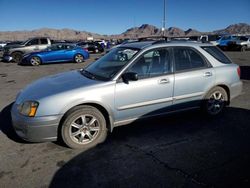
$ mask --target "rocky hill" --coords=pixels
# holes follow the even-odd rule
[[[85,31],[77,31],[70,29],[55,29],[45,28],[29,31],[14,31],[0,32],[0,41],[5,40],[13,41],[14,40],[25,40],[29,38],[34,37],[40,36],[49,37],[53,39],[62,40],[86,40],[88,36],[97,39],[120,38],[134,38],[150,36],[158,36],[162,34],[161,29],[155,26],[147,24],[144,24],[139,27],[130,28],[121,34],[115,35],[102,35]],[[245,23],[240,23],[238,24],[231,25],[227,27],[227,28],[210,32],[208,33],[226,34],[250,34],[250,25]],[[205,34],[209,32],[204,33],[191,28],[186,31],[176,27],[169,27],[165,32],[166,36],[175,37],[179,37],[192,36]]]
[[[250,34],[250,25],[245,23],[241,23],[237,24],[229,25],[227,28],[223,29],[214,31],[215,33],[224,34]]]
[[[7,40],[11,41],[16,40],[25,40],[29,38],[36,37],[50,37],[51,39],[64,40],[80,40],[88,38],[86,37],[103,38],[103,36],[98,34],[84,31],[77,31],[70,29],[59,29],[41,28],[43,29],[39,29],[30,31],[14,31],[0,32],[0,41],[3,40]]]

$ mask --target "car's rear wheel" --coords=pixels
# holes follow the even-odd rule
[[[69,113],[63,123],[61,129],[61,135],[64,142],[68,147],[76,149],[77,148],[90,148],[102,142],[106,139],[107,133],[106,122],[104,117],[100,111],[95,108],[91,106],[79,106]]]
[[[30,62],[31,65],[36,66],[40,65],[41,63],[41,59],[37,56],[33,56],[35,57],[31,57]]]
[[[10,55],[12,56],[14,62],[19,64],[20,62],[21,64],[23,54],[20,52],[14,52]]]
[[[244,52],[245,52],[247,48],[248,47],[244,45],[244,46],[241,47],[241,51]]]
[[[203,105],[203,109],[208,115],[215,116],[221,113],[223,110],[226,104],[227,104],[228,98],[227,92],[221,87],[215,87],[209,91],[205,97]]]
[[[99,53],[99,51],[97,47],[95,50],[95,53]]]
[[[81,63],[85,60],[84,59],[83,55],[79,54],[76,54],[74,58],[75,63]]]

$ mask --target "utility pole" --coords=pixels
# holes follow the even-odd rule
[[[162,31],[162,35],[165,36],[166,22],[166,0],[162,0],[164,1],[163,12],[163,24]]]

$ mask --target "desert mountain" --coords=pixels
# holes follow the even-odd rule
[[[59,29],[41,28],[43,29],[39,29],[30,31],[12,31],[0,32],[0,40],[7,40],[11,41],[16,40],[25,40],[29,38],[36,37],[49,37],[53,39],[62,40],[80,40],[88,38],[86,37],[103,38],[103,36],[98,34],[84,31],[77,31],[70,29]]]
[[[250,25],[245,23],[239,23],[237,24],[229,25],[227,28],[219,30],[214,31],[215,33],[224,34],[250,34]]]
[[[29,31],[10,31],[0,32],[0,41],[9,40],[9,41],[18,40],[25,40],[32,37],[42,36],[60,40],[85,40],[89,37],[93,37],[94,39],[121,38],[134,38],[150,36],[154,35],[155,36],[161,35],[162,33],[161,29],[155,26],[147,24],[144,24],[139,27],[134,27],[127,30],[121,34],[117,35],[102,35],[85,31],[78,31],[70,29],[55,29],[45,28]],[[245,23],[241,23],[237,24],[234,24],[227,27],[227,28],[210,32],[210,33],[225,34],[250,34],[250,25]],[[175,37],[180,37],[200,35],[206,33],[198,31],[194,29],[183,30],[179,28],[175,27],[169,27],[165,32],[166,36]]]

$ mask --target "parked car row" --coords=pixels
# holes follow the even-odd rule
[[[224,35],[226,36],[222,36],[218,41],[218,45],[221,49],[226,50],[236,50],[245,51],[249,49],[250,49],[250,37],[248,36],[240,36],[228,35]]]
[[[35,37],[37,38],[32,38],[20,43],[8,44],[4,45],[3,50],[3,60],[10,62],[11,61],[15,62],[19,64],[27,64],[36,65],[55,62],[62,62],[69,61],[79,63],[83,62],[85,59],[89,58],[89,53],[100,53],[104,52],[104,47],[97,42],[90,42],[92,41],[84,42],[79,42],[75,43],[71,42],[50,40],[49,38],[43,37]]]
[[[197,36],[181,37],[177,37],[171,38],[171,40],[184,41],[189,41],[204,42],[208,42],[213,44],[214,45],[219,47],[223,50],[232,50],[245,51],[250,49],[250,36],[245,36],[227,35],[220,35],[215,34],[211,35],[205,35]]]

